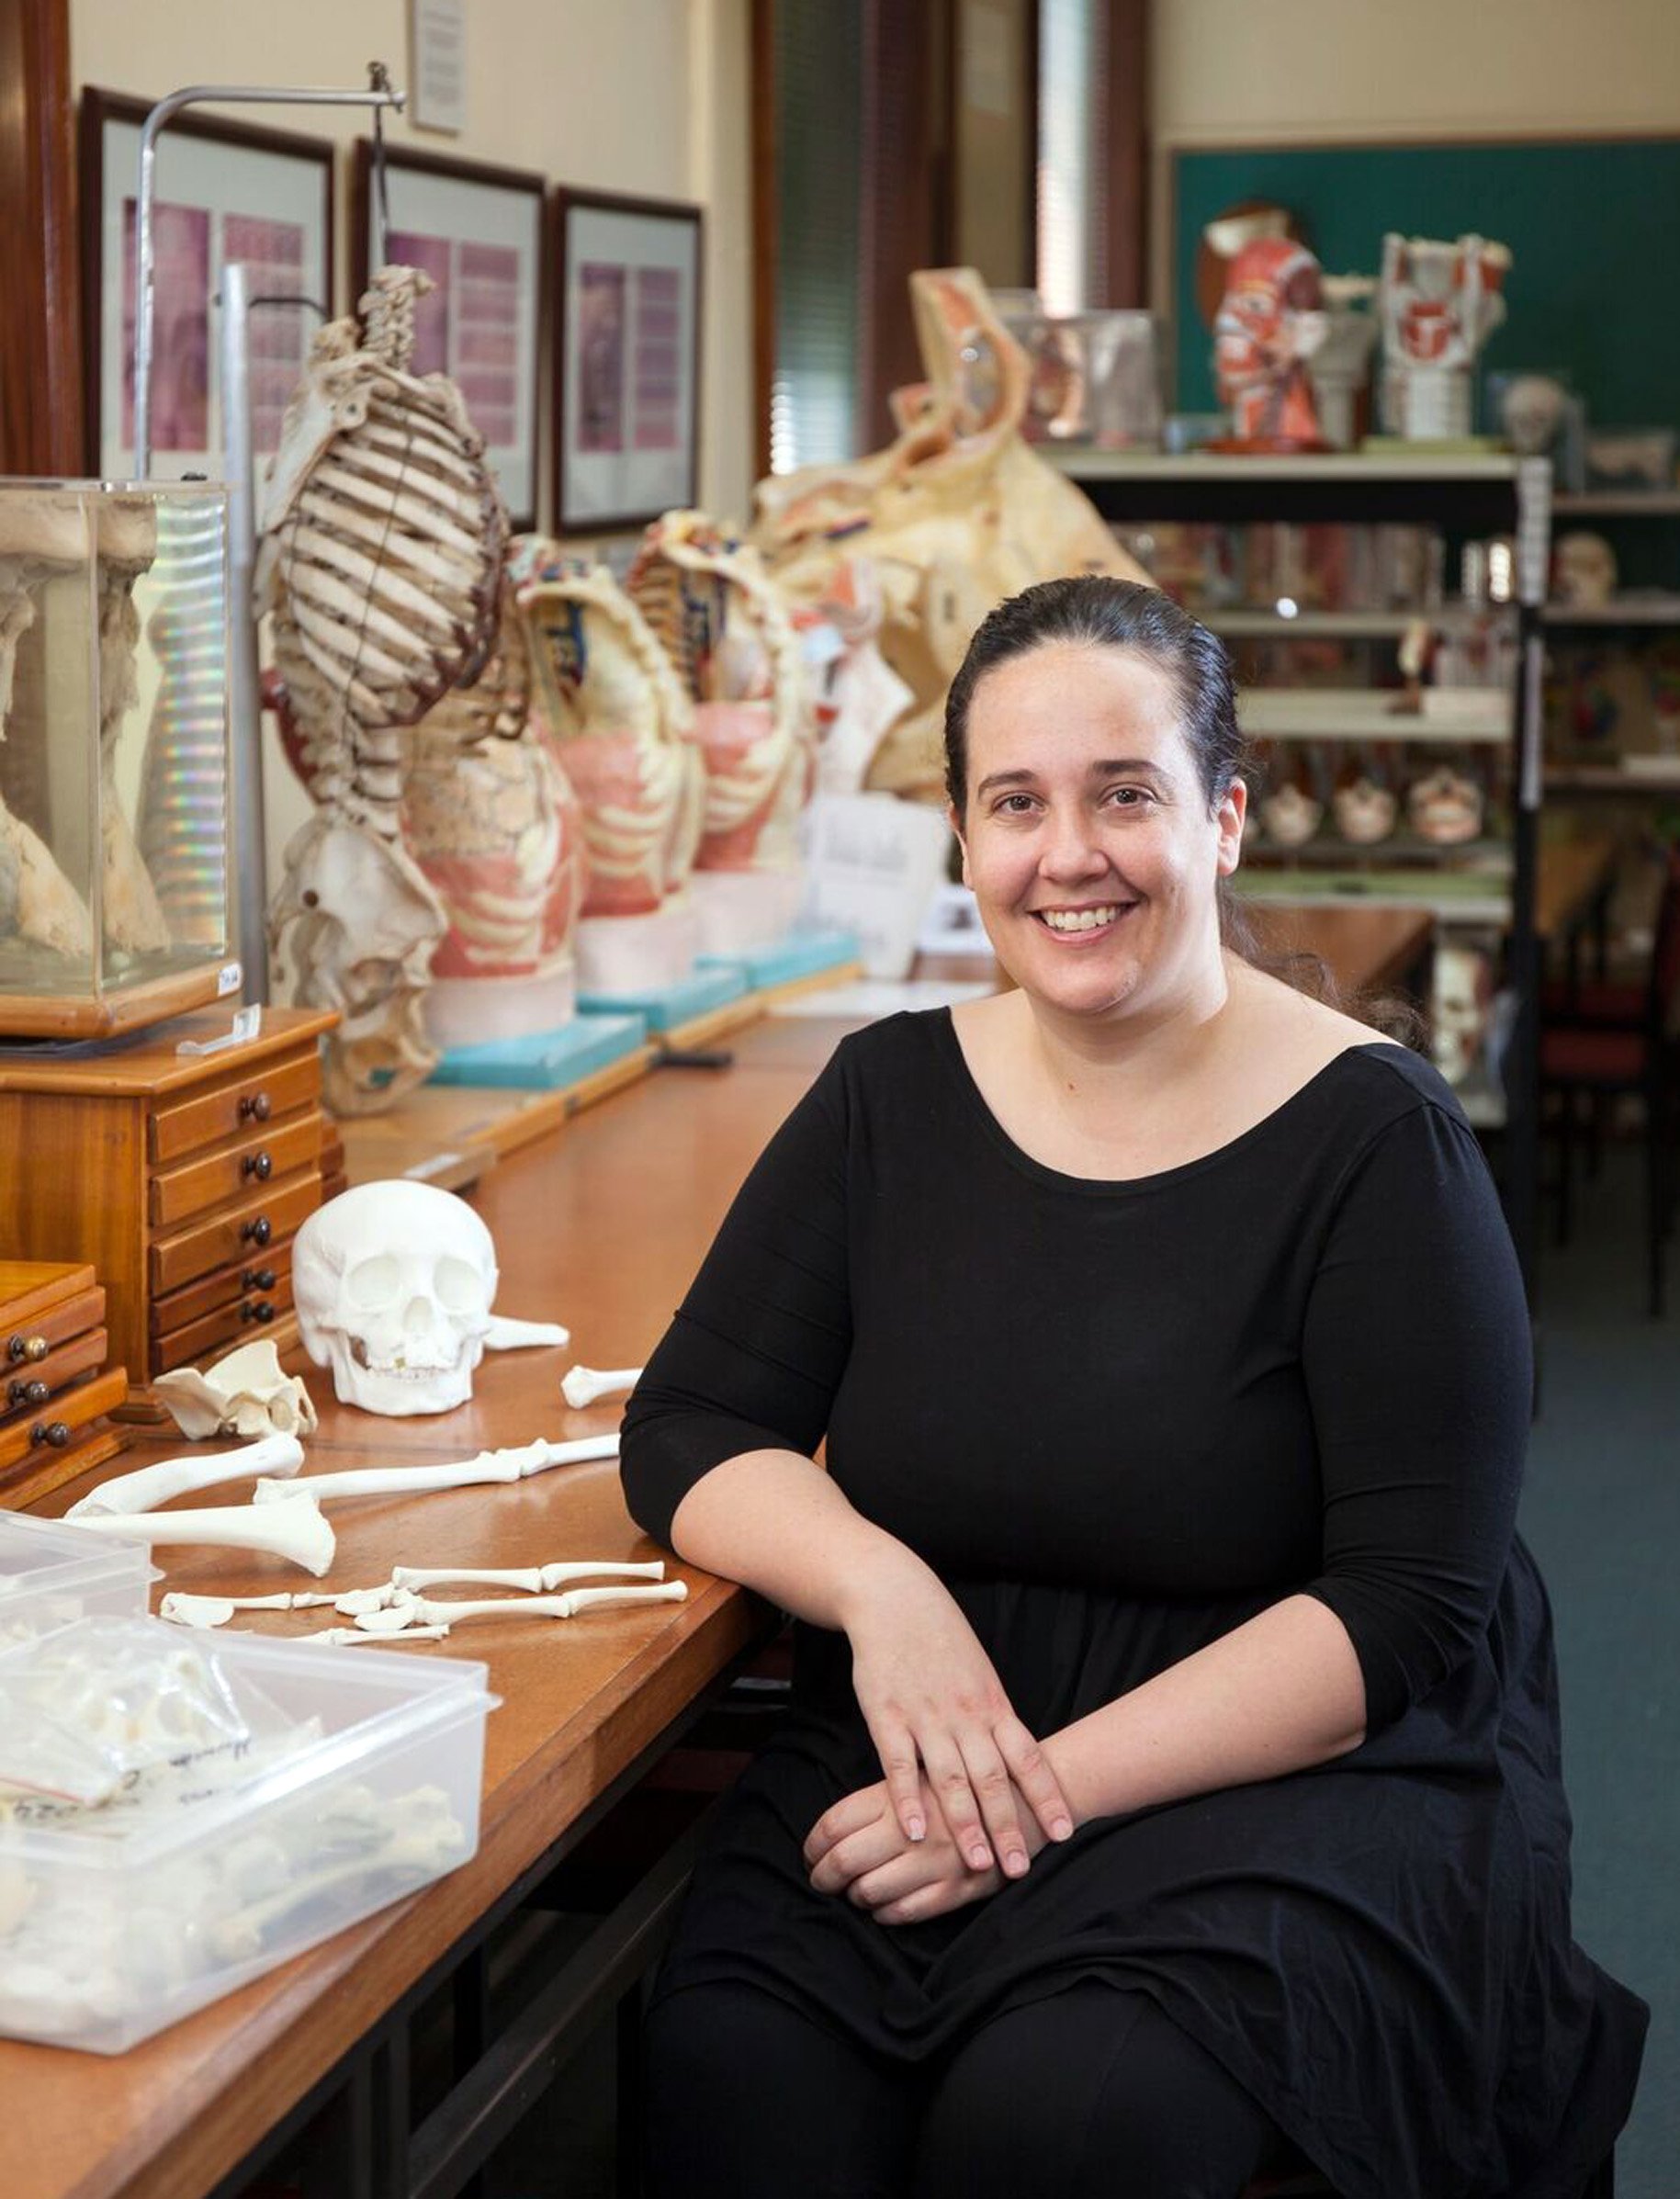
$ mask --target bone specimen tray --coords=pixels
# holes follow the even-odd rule
[[[113,1454],[124,1439],[104,1418],[125,1401],[129,1385],[123,1369],[108,1367],[108,1337],[104,1323],[107,1298],[90,1265],[0,1260],[0,1506],[16,1507],[30,1503]]]
[[[299,1225],[321,1201],[319,1038],[336,1020],[329,1013],[268,1009],[256,1039],[206,1055],[178,1054],[181,1041],[218,1038],[228,1030],[228,1010],[206,1010],[89,1053],[25,1061],[0,1057],[0,1245],[28,1258],[91,1261],[106,1287],[111,1359],[128,1368],[137,1385],[183,1364],[200,1362],[264,1330],[284,1342],[291,1334],[290,1242]],[[129,1409],[143,1415],[152,1401],[138,1388]]]

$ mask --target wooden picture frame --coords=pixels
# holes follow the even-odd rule
[[[557,534],[594,534],[639,528],[668,510],[698,502],[704,220],[696,206],[560,188],[554,197],[554,511]]]
[[[415,373],[445,372],[460,389],[516,530],[536,525],[540,404],[539,361],[547,291],[546,179],[542,175],[387,145],[385,158],[390,261],[423,267],[437,287],[417,309]],[[351,265],[355,298],[359,300],[378,256],[373,142],[365,137],[355,141],[352,179]]]
[[[225,261],[242,260],[254,268],[249,373],[254,449],[259,462],[277,446],[284,409],[301,378],[312,335],[333,310],[334,148],[330,141],[191,114],[175,118],[156,143],[154,321],[151,423],[153,474],[221,473],[217,291]],[[85,463],[89,472],[111,480],[130,478],[135,468],[131,415],[135,288],[133,227],[140,137],[150,102],[93,87],[83,88],[80,118]],[[278,301],[290,296],[308,302],[293,308]]]

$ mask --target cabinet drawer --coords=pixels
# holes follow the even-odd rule
[[[24,1413],[38,1418],[54,1397],[73,1381],[104,1365],[108,1354],[108,1339],[104,1327],[95,1327],[69,1340],[38,1362],[9,1368],[0,1367],[0,1422],[8,1425]]]
[[[154,1163],[169,1163],[202,1146],[264,1128],[269,1122],[318,1100],[320,1090],[320,1059],[313,1044],[237,1072],[213,1088],[153,1110],[149,1123],[149,1158]]]
[[[283,1290],[289,1303],[291,1244],[289,1238],[283,1241],[272,1240],[267,1247],[251,1253],[233,1267],[208,1274],[192,1282],[150,1301],[149,1333],[154,1339],[246,1297],[271,1296]]]
[[[317,1162],[320,1149],[321,1117],[312,1109],[267,1126],[259,1125],[238,1143],[153,1175],[149,1187],[149,1214],[154,1227],[166,1228]]]
[[[0,1375],[28,1370],[34,1348],[43,1342],[50,1349],[104,1322],[107,1298],[102,1287],[95,1285],[54,1304],[14,1331],[0,1335]]]
[[[152,1346],[152,1373],[156,1374],[222,1356],[241,1344],[260,1339],[292,1309],[292,1296],[289,1273],[277,1278],[274,1288],[266,1292],[242,1295],[157,1336]]]
[[[63,1392],[38,1414],[27,1414],[0,1428],[0,1472],[35,1455],[45,1458],[67,1448],[76,1432],[125,1400],[128,1391],[127,1371],[118,1368]]]
[[[315,1171],[311,1170],[258,1189],[253,1195],[191,1226],[153,1240],[148,1250],[150,1288],[156,1295],[223,1268],[261,1264],[260,1256],[280,1239],[290,1237],[320,1201],[320,1182]]]

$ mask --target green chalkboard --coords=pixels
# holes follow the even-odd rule
[[[1505,286],[1509,317],[1482,354],[1483,368],[1565,370],[1586,402],[1590,425],[1680,424],[1680,138],[1180,152],[1173,159],[1176,209],[1174,284],[1178,408],[1190,412],[1216,410],[1208,336],[1195,305],[1193,268],[1205,222],[1244,198],[1273,201],[1293,209],[1326,272],[1378,274],[1385,231],[1445,239],[1471,231],[1507,244],[1515,260]]]

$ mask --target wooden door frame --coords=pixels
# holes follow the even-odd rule
[[[79,475],[85,468],[74,96],[71,77],[69,0],[0,0],[0,74],[16,85],[17,96],[0,105],[0,231],[8,275],[6,314],[0,318],[0,474]]]

